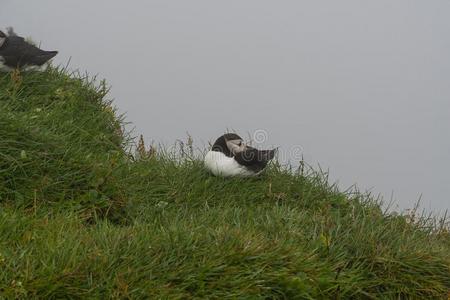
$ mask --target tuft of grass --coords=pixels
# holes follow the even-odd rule
[[[102,298],[237,299],[346,299],[350,298],[425,299],[445,299],[450,289],[450,234],[444,225],[425,218],[390,214],[381,210],[380,203],[369,195],[339,191],[336,186],[328,182],[326,174],[309,169],[296,172],[274,164],[260,177],[246,179],[213,177],[205,171],[200,160],[193,156],[191,138],[177,154],[154,148],[148,150],[140,139],[136,158],[129,154],[133,141],[123,131],[123,120],[105,98],[107,89],[104,83],[97,84],[86,76],[70,74],[61,69],[50,68],[43,73],[5,74],[0,79],[0,298]]]
[[[70,76],[60,69],[49,69],[45,72],[20,74],[18,71],[0,76],[0,202],[12,202],[16,205],[28,208],[41,204],[60,203],[85,209],[88,214],[105,214],[112,207],[119,207],[124,201],[123,190],[120,186],[121,179],[116,176],[127,160],[124,148],[128,138],[122,134],[122,120],[116,116],[110,102],[103,99],[108,91],[104,83],[95,86],[94,81],[82,76]]]

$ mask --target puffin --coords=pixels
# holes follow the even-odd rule
[[[242,138],[238,135],[234,133],[226,133],[218,138],[213,145],[210,151],[208,151],[204,158],[204,166],[214,175],[224,177],[246,177],[257,176],[265,169],[267,165],[275,156],[276,149],[268,150],[259,150],[250,146],[245,144]]]
[[[19,36],[10,28],[7,35],[0,30],[0,71],[7,72],[17,68],[27,70],[39,68],[58,54],[58,51],[45,51],[27,42],[24,38]]]

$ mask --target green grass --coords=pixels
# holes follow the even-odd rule
[[[411,218],[382,211],[379,202],[368,195],[340,192],[335,185],[329,184],[325,175],[314,171],[291,171],[275,163],[261,177],[246,179],[224,179],[211,176],[203,169],[201,161],[189,155],[179,155],[159,149],[155,155],[135,160],[129,153],[133,140],[123,133],[123,120],[105,99],[107,92],[104,84],[96,85],[92,80],[51,68],[42,73],[8,74],[0,75],[0,298],[55,298],[272,299],[365,299],[376,298],[399,299],[446,299],[450,288],[450,236],[446,228],[426,218]]]

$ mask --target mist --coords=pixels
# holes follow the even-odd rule
[[[0,15],[1,27],[13,26],[18,34],[32,38],[46,50],[60,50],[53,63],[75,69],[106,79],[111,86],[110,96],[120,112],[124,112],[136,135],[142,134],[147,141],[170,144],[190,134],[198,146],[205,146],[227,130],[234,130],[244,137],[257,138],[259,148],[279,146],[283,162],[296,164],[301,156],[311,165],[330,171],[330,181],[337,181],[343,189],[356,184],[359,188],[395,201],[393,209],[402,210],[410,208],[421,198],[421,207],[438,214],[450,208],[450,135],[450,2],[446,1],[285,1],[281,2],[256,0],[238,1],[67,1],[45,0],[38,1],[2,0]]]

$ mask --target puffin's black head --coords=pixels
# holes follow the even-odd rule
[[[1,31],[0,32],[0,48],[2,48],[2,47],[5,43],[7,38],[6,34]]]
[[[246,146],[241,137],[236,134],[232,133],[226,133],[217,139],[213,145],[212,149],[210,150],[224,153],[227,157],[232,157],[237,153],[241,152],[245,150]]]

